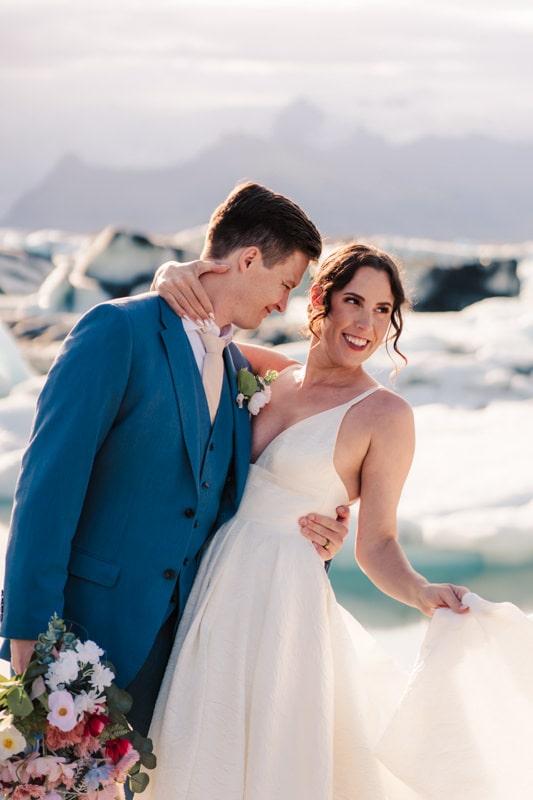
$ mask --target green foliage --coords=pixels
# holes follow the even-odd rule
[[[238,371],[237,378],[237,385],[240,392],[248,399],[260,388],[256,377],[246,368],[243,368]]]
[[[25,718],[33,712],[33,703],[25,689],[19,685],[15,685],[5,694],[5,701],[8,709],[11,714],[16,717]]]
[[[128,780],[131,790],[135,793],[142,793],[146,788],[149,782],[149,777],[146,773],[138,772],[129,776]]]

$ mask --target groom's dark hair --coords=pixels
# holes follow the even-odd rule
[[[310,219],[293,201],[258,184],[251,182],[247,182],[236,187],[221,205],[216,208],[210,219],[204,249],[204,258],[221,259],[227,256],[234,250],[241,247],[256,246],[260,249],[265,267],[270,267],[279,262],[284,260],[297,250],[305,254],[310,261],[317,261],[321,254],[322,244],[320,233]]]

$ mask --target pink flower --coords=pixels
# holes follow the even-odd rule
[[[54,791],[43,796],[43,800],[62,800],[62,798]]]
[[[30,778],[40,778],[49,777],[52,781],[62,774],[61,773],[60,762],[64,761],[64,758],[53,756],[32,756],[27,760],[26,772]]]
[[[64,732],[53,726],[48,727],[45,733],[45,740],[48,747],[54,751],[62,748],[80,743],[83,739],[85,724],[83,721],[75,726],[71,731]]]
[[[21,785],[17,786],[11,796],[11,800],[31,800],[34,798],[43,798],[47,791],[41,786],[26,784]]]
[[[84,735],[83,739],[75,745],[74,750],[76,754],[79,758],[84,758],[95,753],[102,750],[102,743],[98,737],[88,736]]]
[[[65,732],[72,730],[77,725],[77,719],[74,701],[72,695],[66,690],[53,691],[49,696],[48,700],[50,711],[47,717],[50,724]]]
[[[18,760],[10,760],[3,763],[0,772],[0,782],[4,784],[14,783],[18,783],[25,778],[26,773],[24,759]]]
[[[76,762],[67,762],[65,758],[57,756],[39,756],[35,753],[27,759],[26,769],[26,773],[29,779],[33,778],[36,779],[42,778],[47,780],[45,782],[50,789],[62,785],[69,787],[74,783],[76,766]]]
[[[127,752],[116,764],[115,780],[120,783],[123,783],[126,779],[130,770],[138,761],[140,757],[138,752],[133,748]]]

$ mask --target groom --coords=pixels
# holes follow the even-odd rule
[[[236,372],[248,364],[233,343],[225,346],[218,408],[210,411],[202,382],[205,348],[195,325],[185,325],[157,295],[149,294],[102,304],[89,311],[72,330],[48,376],[38,403],[35,421],[16,490],[7,556],[0,635],[10,640],[12,668],[19,674],[27,665],[36,638],[54,612],[69,622],[80,636],[97,641],[115,667],[117,684],[129,688],[134,700],[131,724],[146,735],[178,620],[194,580],[202,550],[210,534],[236,511],[244,488],[250,456],[249,412],[236,404]],[[229,322],[243,328],[255,328],[273,310],[284,311],[290,291],[300,282],[309,262],[317,259],[321,251],[321,236],[302,210],[288,199],[251,182],[236,188],[211,217],[202,257],[222,260],[231,267],[217,282],[216,309],[222,337],[228,335]],[[342,542],[343,522],[321,520],[327,533],[316,538]],[[9,657],[5,641],[2,656]]]

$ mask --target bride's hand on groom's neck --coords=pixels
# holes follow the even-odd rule
[[[168,261],[157,269],[150,289],[156,291],[178,315],[199,323],[203,323],[213,317],[214,310],[210,299],[199,280],[200,276],[208,272],[224,273],[229,269],[228,265],[216,263],[209,260],[197,260],[189,262]]]

